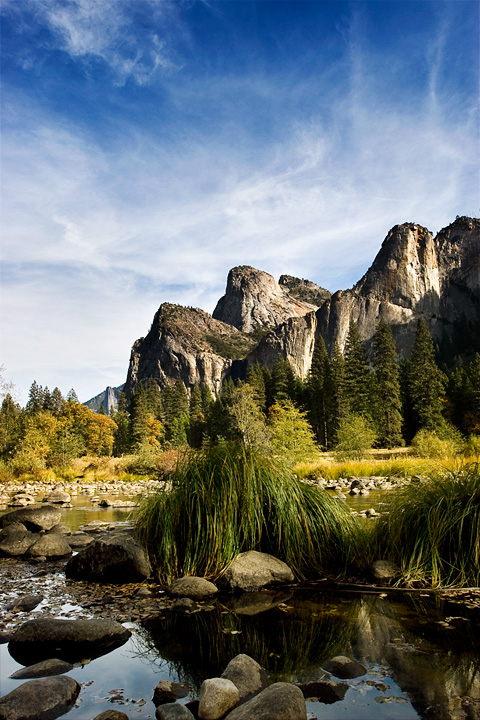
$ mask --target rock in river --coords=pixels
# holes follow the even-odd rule
[[[9,653],[18,662],[24,665],[29,665],[47,659],[56,657],[69,662],[74,662],[87,658],[94,658],[105,654],[125,643],[131,635],[130,631],[114,620],[98,619],[85,620],[81,619],[71,620],[43,618],[28,621],[16,629],[9,643]]]
[[[53,720],[69,711],[74,704],[80,690],[80,686],[74,679],[67,676],[31,680],[21,685],[0,699],[0,720]]]
[[[270,555],[256,551],[248,551],[239,554],[231,564],[221,578],[221,583],[232,590],[239,590],[249,592],[253,592],[258,590],[262,587],[277,582],[294,582],[294,576],[290,568],[282,561]]]
[[[289,683],[279,682],[273,684],[251,699],[228,714],[226,720],[307,720],[306,706],[304,696],[299,688]]]
[[[151,576],[151,567],[144,551],[129,533],[115,533],[100,540],[96,540],[90,544],[83,550],[69,560],[66,567],[66,576],[70,578],[110,583],[124,583],[141,581]]]
[[[59,523],[61,516],[61,512],[58,508],[48,504],[45,504],[41,506],[24,508],[12,511],[0,517],[0,528],[4,528],[14,522],[23,523],[27,529],[36,532],[43,530],[49,530]]]

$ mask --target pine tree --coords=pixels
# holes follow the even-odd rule
[[[311,366],[307,380],[307,400],[308,416],[318,442],[325,447],[328,443],[326,394],[326,379],[328,371],[329,360],[323,337],[319,336],[316,340]]]
[[[403,444],[402,431],[402,423],[400,382],[396,348],[390,326],[386,321],[381,321],[378,326],[373,340],[374,354],[376,400],[374,410],[376,422],[378,439],[381,445],[389,448]]]
[[[354,414],[363,415],[368,418],[371,414],[371,395],[370,391],[371,383],[370,373],[367,354],[362,344],[357,324],[353,320],[350,324],[344,351],[345,367],[345,392],[349,413]]]
[[[345,360],[338,344],[336,343],[330,365],[331,370],[330,377],[328,381],[328,391],[326,385],[327,410],[330,423],[329,432],[330,439],[329,444],[336,442],[337,433],[341,423],[346,417],[349,411],[345,383]]]
[[[288,400],[295,401],[296,392],[295,377],[293,370],[289,362],[280,356],[278,356],[275,361],[272,369],[273,401],[280,404]]]
[[[249,385],[254,389],[254,399],[259,408],[265,413],[267,408],[267,399],[265,381],[265,376],[262,368],[257,360],[255,364],[250,367],[247,373],[246,380]]]
[[[444,420],[442,414],[443,405],[442,398],[444,394],[446,378],[439,369],[435,361],[434,347],[432,338],[426,322],[421,317],[418,322],[415,339],[409,363],[408,389],[411,405],[414,412],[416,424],[416,430],[423,428],[430,431],[434,431],[442,427]]]
[[[153,378],[148,378],[144,384],[146,398],[148,411],[150,412],[155,419],[160,420],[162,416],[162,402],[161,393],[157,381]]]
[[[51,407],[52,411],[56,414],[60,414],[63,412],[65,404],[65,400],[59,388],[55,387],[51,394]]]
[[[198,385],[195,385],[192,390],[190,398],[190,408],[189,412],[190,418],[190,435],[189,440],[192,447],[200,447],[202,443],[203,438],[206,428],[206,419],[203,410],[202,394]]]
[[[33,414],[42,411],[44,402],[44,391],[41,385],[38,385],[36,381],[33,381],[32,385],[30,386],[28,398],[25,408],[28,414]]]
[[[130,409],[132,438],[135,445],[142,445],[146,440],[149,434],[149,415],[145,391],[142,383],[138,383],[132,397]]]
[[[12,455],[21,436],[21,414],[20,407],[14,401],[10,393],[7,393],[4,398],[0,410],[0,456],[6,459]]]

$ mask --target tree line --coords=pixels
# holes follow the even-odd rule
[[[250,368],[244,381],[225,380],[219,398],[214,398],[208,386],[194,386],[189,395],[180,377],[162,390],[153,377],[138,384],[130,401],[121,392],[117,409],[109,416],[94,412],[80,403],[73,389],[65,398],[57,387],[52,392],[33,381],[25,408],[20,408],[9,392],[5,394],[0,411],[0,458],[17,474],[67,464],[72,458],[84,455],[122,455],[185,446],[199,447],[206,442],[214,443],[240,438],[249,445],[270,443],[274,451],[292,458],[317,446],[324,450],[339,449],[353,437],[368,436],[368,443],[390,448],[410,443],[420,431],[427,431],[444,438],[453,434],[480,435],[480,357],[478,353],[466,364],[459,363],[448,374],[437,365],[433,340],[424,319],[419,319],[410,358],[399,361],[390,326],[383,321],[378,324],[373,341],[373,355],[370,363],[356,324],[351,322],[343,352],[337,347],[330,356],[321,337],[317,339],[310,370],[305,381],[296,376],[288,361],[278,356],[271,370],[257,363]]]

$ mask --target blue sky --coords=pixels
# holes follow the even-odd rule
[[[2,18],[2,224],[1,355],[5,379],[15,382],[18,400],[24,404],[32,380],[66,392],[73,386],[82,401],[125,380],[132,342],[147,333],[157,307],[166,300],[211,311],[224,290],[229,268],[247,263],[279,277],[282,272],[307,278],[333,291],[351,287],[369,267],[390,227],[400,222],[415,221],[436,232],[462,214],[478,216],[479,3],[471,0],[385,0],[348,2],[304,0],[1,0]]]

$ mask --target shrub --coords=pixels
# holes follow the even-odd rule
[[[376,434],[369,421],[361,415],[354,414],[346,417],[341,422],[337,432],[337,444],[335,448],[335,457],[339,460],[354,459],[359,460],[363,458],[368,450],[372,448],[376,438]]]
[[[222,573],[239,552],[253,549],[269,553],[285,561],[300,579],[328,572],[336,576],[341,575],[352,561],[361,544],[362,532],[358,523],[346,507],[320,489],[306,485],[295,479],[265,454],[253,453],[240,443],[223,443],[217,446],[206,446],[200,451],[185,456],[171,475],[171,490],[161,490],[143,500],[134,519],[139,538],[147,548],[159,578],[163,580],[190,574],[215,577]]]
[[[417,581],[434,585],[478,586],[480,582],[480,479],[479,464],[475,463],[460,470],[443,475],[435,474],[426,479],[414,479],[395,490],[386,499],[386,511],[378,521],[374,530],[376,546],[383,556],[389,557],[400,565],[405,582]]]
[[[419,430],[412,441],[412,451],[418,456],[428,458],[448,459],[454,457],[460,453],[464,446],[464,442],[459,432],[452,428],[448,428],[442,433],[439,431],[435,432],[424,429]]]

